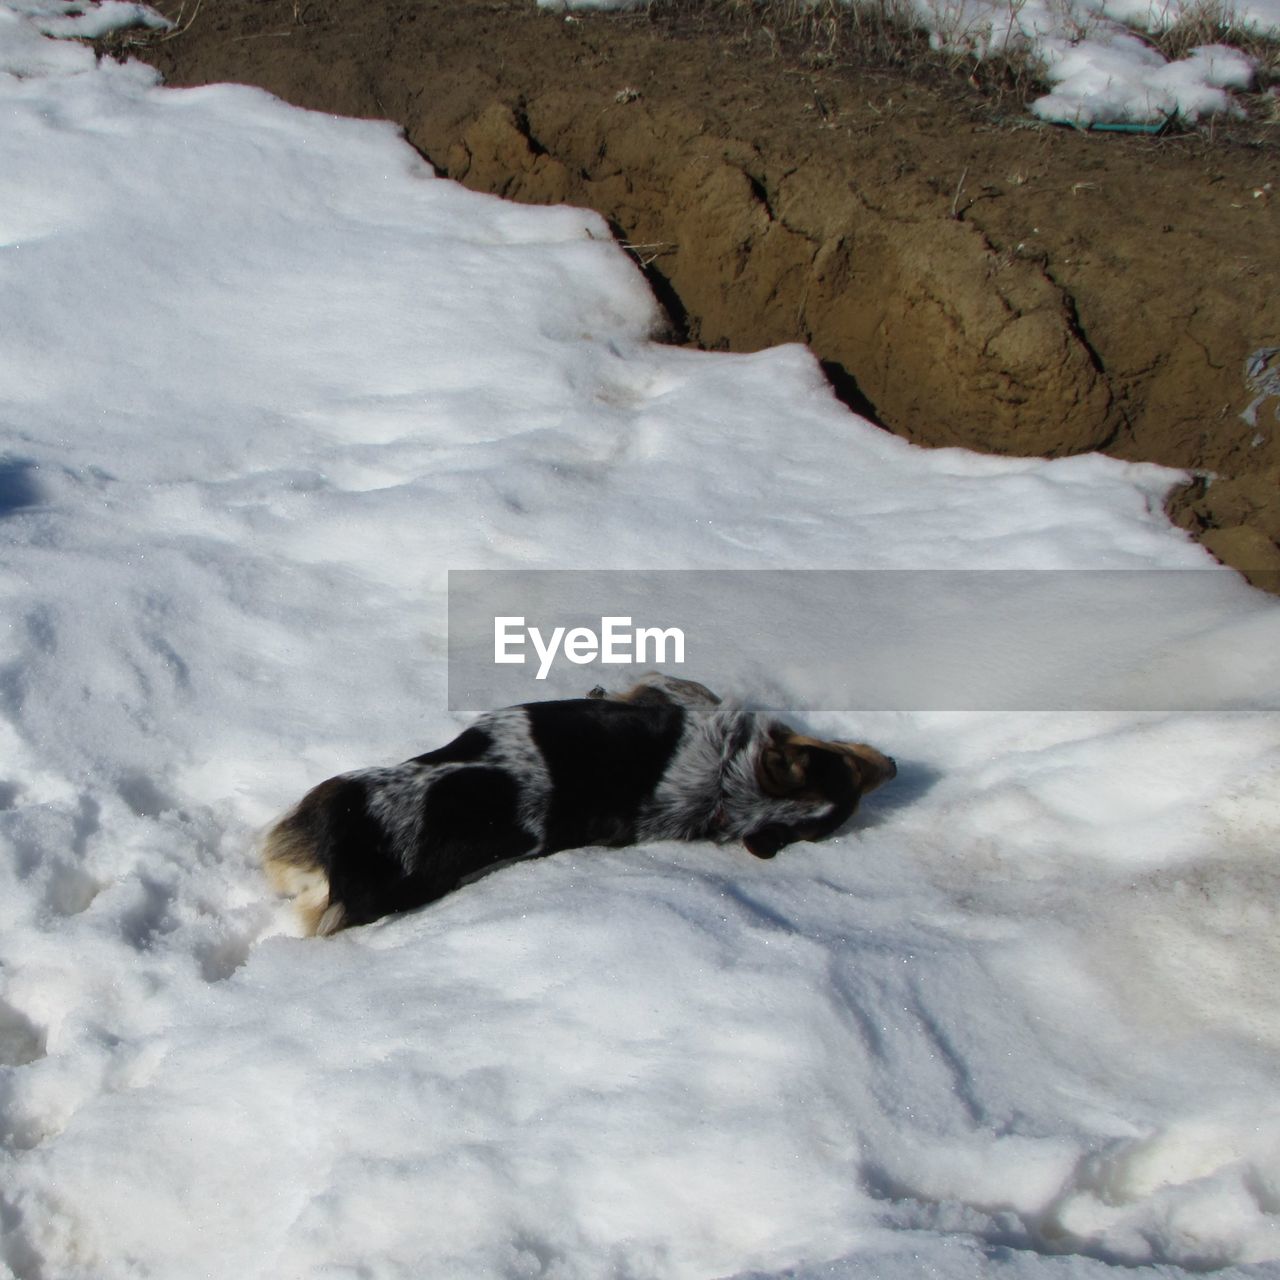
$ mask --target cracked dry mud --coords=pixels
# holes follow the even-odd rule
[[[1255,398],[1243,374],[1251,354],[1280,343],[1280,125],[1230,137],[1127,138],[1032,126],[1027,118],[1001,117],[961,85],[828,65],[783,51],[767,29],[712,30],[630,16],[551,14],[523,0],[217,0],[184,15],[180,33],[127,50],[154,63],[173,86],[228,80],[256,84],[307,108],[394,120],[437,169],[471,187],[529,203],[569,202],[598,209],[645,265],[680,339],[714,349],[750,350],[785,341],[808,342],[849,404],[919,444],[1052,456],[1096,450],[1215,474],[1172,500],[1169,512],[1219,556],[1262,582],[1280,567],[1280,396],[1261,404],[1252,425],[1240,416]]]

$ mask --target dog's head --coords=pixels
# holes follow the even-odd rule
[[[756,779],[762,793],[773,799],[795,803],[778,806],[787,817],[766,821],[743,837],[746,848],[758,858],[772,858],[783,846],[798,841],[819,839],[836,831],[855,811],[862,796],[893,778],[897,771],[895,761],[867,744],[838,741],[821,741],[792,732],[781,726],[772,731],[755,762]]]

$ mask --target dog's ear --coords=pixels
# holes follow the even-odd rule
[[[757,761],[757,781],[765,794],[777,798],[790,796],[803,789],[808,782],[809,748],[790,731],[780,729],[773,732],[768,743],[761,751]]]
[[[771,859],[784,847],[795,842],[819,840],[835,831],[851,817],[857,806],[857,795],[855,790],[840,801],[833,802],[825,815],[806,819],[790,824],[779,822],[766,823],[742,837],[744,845],[749,852],[760,859]]]
[[[771,859],[788,843],[794,838],[792,830],[782,823],[767,824],[744,836],[744,845],[751,854],[762,859]]]

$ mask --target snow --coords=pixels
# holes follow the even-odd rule
[[[1200,0],[904,0],[894,11],[929,33],[931,46],[982,60],[997,53],[1031,61],[1053,88],[1031,104],[1032,113],[1047,121],[1085,127],[1102,124],[1162,124],[1176,116],[1189,124],[1216,115],[1242,115],[1242,109],[1230,91],[1250,90],[1258,73],[1252,57],[1222,43],[1194,47],[1183,57],[1169,62],[1142,33],[1160,33],[1183,23],[1203,26],[1210,19],[1237,30],[1280,39],[1280,0],[1228,0],[1227,4]],[[539,5],[556,10],[637,8],[646,0],[538,0]]]
[[[56,68],[70,69],[92,65],[92,55],[86,48],[40,40],[41,35],[90,40],[133,28],[164,30],[173,25],[152,9],[131,0],[95,0],[91,3],[82,3],[78,0],[17,0],[2,11],[4,39],[0,44],[0,70],[20,75]]]
[[[1104,40],[1076,40],[1060,37],[1042,39],[1041,53],[1053,91],[1032,103],[1032,112],[1043,119],[1084,125],[1111,122],[1158,123],[1177,115],[1190,122],[1213,115],[1241,115],[1241,110],[1226,90],[1249,88],[1254,81],[1254,65],[1244,53],[1221,44],[1194,48],[1188,56],[1170,63],[1138,36],[1116,29]]]
[[[0,1272],[30,1280],[298,1277],[1094,1277],[1133,1265],[1169,1277],[1217,1267],[1236,1277],[1280,1275],[1280,953],[1275,856],[1280,724],[1264,712],[844,713],[809,699],[785,672],[768,693],[816,732],[864,738],[894,753],[902,771],[842,836],[759,863],[737,848],[670,844],[568,853],[491,875],[430,908],[320,942],[301,940],[262,880],[251,846],[260,827],[325,775],[438,746],[467,720],[445,709],[445,571],[463,568],[1204,569],[1212,562],[1159,514],[1173,472],[1100,458],[1004,460],[910,447],[848,414],[800,347],[734,357],[654,345],[655,308],[637,272],[593,213],[515,207],[437,179],[389,127],[301,112],[241,86],[164,91],[149,72],[40,35],[52,7],[0,5],[0,430]],[[1260,598],[1239,581],[1222,608],[1256,624]],[[762,597],[757,626],[786,637],[786,610]],[[722,686],[716,662],[689,674]]]
[[[1204,4],[1181,0],[1159,5],[1136,0],[911,0],[913,11],[928,31],[935,47],[971,53],[978,59],[999,52],[1031,59],[1054,88],[1031,104],[1031,111],[1042,119],[1084,126],[1108,123],[1161,123],[1175,115],[1190,123],[1217,114],[1238,115],[1243,112],[1228,90],[1248,90],[1257,76],[1253,60],[1238,49],[1216,44],[1195,47],[1184,57],[1169,62],[1142,33],[1164,31],[1182,22],[1204,22],[1206,12]],[[1236,28],[1280,35],[1280,0],[1259,0],[1258,4],[1221,10]]]

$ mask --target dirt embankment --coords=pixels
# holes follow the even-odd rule
[[[816,68],[778,53],[768,34],[676,33],[641,18],[555,15],[512,0],[219,0],[200,9],[181,33],[130,51],[154,63],[175,86],[226,80],[257,84],[297,104],[343,114],[392,118],[440,171],[478,189],[529,202],[568,202],[598,209],[646,266],[681,338],[712,348],[747,350],[793,339],[809,343],[851,405],[913,441],[1005,453],[1058,455],[1090,450],[1216,472],[1216,480],[1176,499],[1171,510],[1224,560],[1246,569],[1280,569],[1280,398],[1261,404],[1251,425],[1240,416],[1255,397],[1243,374],[1251,354],[1280,344],[1280,140],[1129,139],[999,123],[960,88],[835,67]]]

